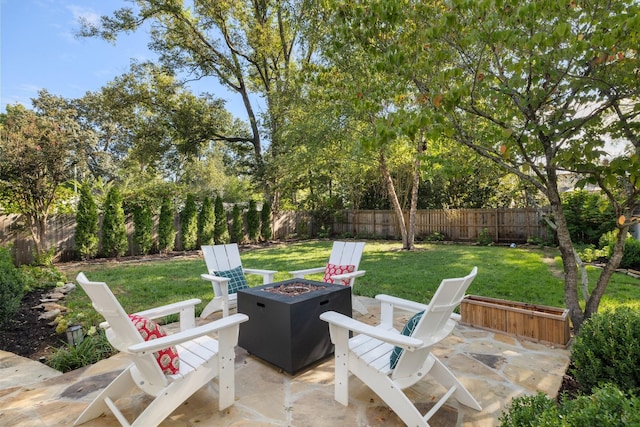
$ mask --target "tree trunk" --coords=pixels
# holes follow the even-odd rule
[[[47,217],[38,215],[26,215],[26,221],[30,231],[34,244],[33,257],[35,262],[38,263],[43,259],[42,255],[47,251],[46,242],[46,231]]]
[[[393,181],[388,169],[384,154],[381,150],[379,160],[380,164],[380,168],[386,182],[388,195],[391,201],[398,220],[399,227],[402,237],[403,249],[409,249],[407,229],[403,214],[397,195]]]
[[[409,222],[409,226],[407,240],[407,245],[404,249],[410,250],[414,249],[417,208],[418,193],[420,181],[420,171],[421,163],[420,159],[426,147],[426,143],[423,140],[423,133],[421,130],[420,133],[417,150],[417,155],[414,162],[413,179],[410,203]]]
[[[560,253],[563,262],[564,278],[565,282],[564,289],[565,303],[575,331],[577,332],[584,319],[584,314],[579,303],[578,280],[578,269],[573,244],[571,240],[563,210],[560,196],[555,178],[555,172],[547,174],[550,182],[547,186],[548,192],[548,198],[554,218]]]
[[[605,292],[611,277],[622,261],[627,234],[630,226],[627,224],[618,228],[618,235],[614,247],[614,249],[610,257],[602,271],[599,277],[595,287],[586,303],[584,316],[587,318],[596,313],[598,309],[600,301]]]

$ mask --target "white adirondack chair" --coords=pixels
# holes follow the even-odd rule
[[[431,353],[431,348],[450,334],[460,317],[452,312],[460,303],[468,287],[478,273],[475,266],[471,273],[465,277],[443,280],[428,305],[417,303],[386,295],[375,296],[381,303],[381,323],[377,326],[368,325],[335,312],[325,312],[319,317],[329,323],[331,338],[335,346],[335,399],[344,405],[348,406],[348,382],[349,372],[353,373],[369,387],[409,426],[429,426],[428,421],[452,395],[461,403],[474,409],[481,410],[480,405],[449,369]],[[433,407],[423,416],[403,390],[415,384],[429,374],[448,390]],[[413,312],[425,311],[409,337],[393,328],[394,307]],[[391,355],[396,346],[403,349],[394,368],[391,367]],[[350,330],[359,334],[349,339]]]
[[[208,382],[217,377],[219,386],[218,405],[220,411],[234,404],[235,396],[235,348],[238,340],[239,324],[249,319],[245,314],[237,314],[197,327],[195,325],[195,305],[200,303],[200,299],[193,299],[135,313],[148,319],[158,318],[177,313],[180,317],[180,332],[155,339],[145,341],[105,282],[90,282],[83,273],[79,273],[76,279],[91,299],[94,307],[107,320],[100,325],[105,329],[109,342],[118,350],[129,355],[132,363],[107,386],[79,416],[74,425],[82,424],[98,417],[109,409],[123,426],[157,426],[190,396]],[[134,386],[155,398],[140,414],[131,425],[114,402]],[[153,353],[174,345],[179,355],[179,372],[175,374],[163,373]],[[211,333],[217,333],[217,340],[210,337]]]
[[[367,272],[363,270],[358,270],[359,264],[363,253],[365,242],[352,242],[334,241],[332,251],[327,265],[319,267],[288,272],[295,278],[303,278],[308,275],[316,274],[325,272],[328,264],[345,266],[346,265],[353,265],[355,268],[353,272],[334,275],[330,276],[334,283],[348,282],[348,285],[353,289],[355,278],[362,276]],[[368,311],[362,302],[352,295],[352,303],[353,309],[365,315]]]
[[[228,271],[240,266],[244,274],[255,274],[263,276],[263,284],[268,284],[273,283],[275,274],[278,271],[246,268],[242,267],[238,245],[234,243],[223,245],[206,245],[201,247],[208,272],[207,274],[200,274],[203,279],[211,282],[214,293],[214,297],[203,310],[200,317],[205,318],[214,312],[222,310],[224,316],[229,316],[229,309],[237,306],[237,294],[233,293],[229,293],[228,285],[230,278],[216,276],[213,272]]]

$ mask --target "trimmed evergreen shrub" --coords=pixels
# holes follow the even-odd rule
[[[226,214],[221,197],[217,196],[215,200],[214,210],[215,214],[214,240],[216,244],[225,244],[229,243],[230,239],[228,227]]]
[[[639,395],[640,389],[640,314],[631,308],[622,306],[615,310],[595,314],[583,323],[572,347],[572,360],[575,367],[572,371],[583,392],[588,393],[594,387],[602,383],[611,383],[616,385],[621,389]]]
[[[208,196],[204,198],[198,217],[198,240],[200,246],[213,244],[214,238],[215,215],[213,205],[209,197]]]
[[[77,208],[76,215],[75,241],[76,249],[80,258],[84,260],[93,258],[97,255],[99,240],[99,220],[97,206],[91,192],[90,182],[86,181],[80,186],[80,196]]]
[[[134,243],[138,250],[139,254],[144,255],[149,253],[153,246],[153,233],[154,225],[153,214],[150,205],[146,203],[135,205],[133,213],[134,231],[133,237]]]
[[[122,205],[122,198],[117,187],[113,186],[109,190],[105,200],[103,224],[102,225],[102,251],[105,256],[110,257],[118,257],[123,255],[127,252],[128,245],[124,211]]]
[[[261,217],[261,230],[260,234],[263,240],[267,241],[271,239],[272,235],[271,222],[271,208],[269,203],[266,200],[263,204],[260,217]]]
[[[18,310],[21,301],[24,295],[25,289],[22,276],[18,268],[14,265],[11,254],[11,249],[6,247],[0,246],[0,325],[13,317]]]
[[[243,227],[242,216],[242,210],[239,204],[235,204],[232,211],[232,224],[231,228],[230,241],[236,243],[241,243],[244,239]]]
[[[501,427],[529,427],[545,425],[561,425],[559,424],[545,424],[542,422],[543,418],[552,420],[557,419],[558,408],[555,401],[544,394],[540,392],[534,396],[523,396],[512,399],[510,406],[499,418]]]
[[[197,247],[197,209],[194,194],[187,194],[184,208],[181,214],[181,237],[182,249],[186,251],[191,250],[195,250]]]
[[[247,225],[247,230],[248,240],[252,242],[257,241],[259,237],[260,229],[260,218],[257,209],[257,205],[254,200],[250,200],[249,203],[246,217]]]
[[[158,250],[161,252],[172,251],[174,247],[176,231],[174,225],[175,210],[170,198],[165,197],[162,204],[159,218],[158,231]]]
[[[625,243],[625,247],[622,260],[621,260],[620,268],[625,268],[640,269],[640,241],[630,236]]]
[[[565,425],[579,427],[587,426],[610,427],[640,426],[640,399],[633,394],[626,394],[614,384],[605,384],[593,390],[592,395],[583,395],[573,400],[562,401],[560,414]]]
[[[640,268],[640,242],[629,233],[628,232],[625,242],[625,247],[622,259],[619,268],[632,268],[636,269]],[[605,233],[600,237],[599,242],[600,247],[603,248],[606,257],[610,257],[613,252],[613,250],[618,232],[618,229]]]
[[[536,427],[540,426],[555,427],[582,427],[586,426],[615,427],[636,426],[640,425],[640,411],[638,411],[640,400],[633,394],[626,394],[613,384],[605,384],[593,390],[593,394],[587,395],[581,395],[572,400],[564,399],[558,404],[552,399],[540,392],[535,396],[523,396],[513,399],[509,408],[500,416],[500,427]]]

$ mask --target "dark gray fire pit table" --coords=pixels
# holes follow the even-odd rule
[[[238,344],[251,354],[293,375],[332,354],[334,349],[330,339],[328,324],[318,317],[325,311],[335,311],[351,317],[352,309],[350,287],[301,279],[292,279],[285,281],[239,290],[237,297],[237,312],[247,314],[250,319],[240,325]],[[275,289],[281,289],[284,293],[275,293]]]

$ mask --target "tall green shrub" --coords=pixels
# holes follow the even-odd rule
[[[617,385],[620,389],[632,392],[636,395],[640,395],[640,314],[629,307],[622,306],[613,311],[594,314],[581,326],[580,331],[574,342],[571,354],[573,363],[575,367],[572,371],[582,391],[590,392],[592,388],[601,383],[612,383]]]
[[[562,203],[568,228],[572,239],[575,243],[593,244],[597,244],[601,235],[615,228],[616,215],[613,208],[606,198],[598,194],[591,193],[583,190],[577,190],[564,193],[562,197]]]
[[[266,200],[263,204],[261,212],[261,232],[260,232],[262,239],[267,241],[271,239],[272,235],[271,222],[271,208],[269,203]]]
[[[258,240],[260,231],[260,218],[257,210],[257,206],[255,200],[250,200],[249,203],[246,217],[247,225],[247,233],[249,241],[253,242]]]
[[[232,224],[231,228],[230,241],[236,243],[241,243],[244,239],[243,225],[242,218],[242,210],[239,204],[235,204],[232,211]]]
[[[229,243],[230,239],[228,227],[226,214],[221,197],[217,196],[215,200],[215,221],[214,236],[214,240],[216,244],[225,244]]]
[[[134,232],[133,237],[134,243],[138,250],[139,254],[148,254],[153,246],[153,231],[154,227],[153,214],[150,205],[147,203],[142,203],[135,206],[133,212]]]
[[[76,249],[80,258],[85,259],[93,258],[97,255],[99,240],[99,220],[97,206],[91,192],[91,186],[87,180],[80,186],[80,196],[77,208],[76,217],[75,242]]]
[[[619,268],[625,268],[640,269],[640,242],[629,233],[628,232],[625,242],[625,246],[622,259]],[[599,241],[600,246],[603,250],[606,257],[610,257],[613,252],[614,246],[617,239],[618,228],[602,235]]]
[[[159,218],[158,231],[158,249],[160,252],[164,252],[173,250],[175,242],[175,237],[176,231],[174,225],[175,210],[169,197],[165,197],[162,204]]]
[[[215,215],[213,205],[209,197],[205,197],[198,215],[198,240],[200,246],[213,244],[214,238]]]
[[[105,200],[103,224],[102,225],[102,251],[105,256],[110,257],[118,257],[123,255],[127,252],[128,245],[124,211],[122,205],[122,198],[117,187],[113,186],[109,190]]]
[[[0,324],[1,324],[12,318],[14,314],[18,311],[25,289],[20,271],[16,268],[13,262],[10,248],[0,246]]]
[[[194,194],[187,194],[185,205],[181,214],[181,241],[183,250],[193,250],[197,248],[197,209]]]

